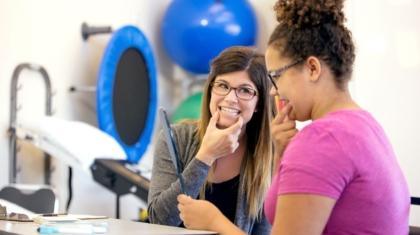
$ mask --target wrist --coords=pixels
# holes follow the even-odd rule
[[[218,232],[223,234],[223,230],[226,226],[226,221],[227,219],[223,214],[219,213],[217,214],[215,214],[209,222],[208,224],[207,222],[207,226],[206,230]]]
[[[211,166],[214,161],[215,160],[211,157],[207,155],[202,153],[199,151],[196,156],[196,158],[208,165]]]
[[[274,157],[280,159],[282,156],[285,150],[285,147],[278,147],[274,149]]]
[[[227,235],[225,234],[234,235],[246,235],[246,233],[245,233],[230,221],[222,214],[220,213],[212,220],[207,224],[207,228],[204,228],[207,230],[216,232],[220,235]]]

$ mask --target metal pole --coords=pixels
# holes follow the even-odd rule
[[[11,106],[10,115],[9,138],[10,145],[9,154],[9,181],[12,185],[16,183],[16,167],[17,163],[16,156],[17,152],[16,143],[16,123],[18,107],[17,106],[18,78],[22,70],[27,69],[40,72],[44,79],[46,87],[46,110],[45,112],[47,116],[51,116],[51,102],[52,98],[51,85],[49,77],[45,69],[43,67],[33,64],[25,63],[17,66],[14,71],[12,78],[11,87]],[[44,172],[45,178],[45,184],[50,185],[50,181],[51,159],[50,155],[45,153]]]

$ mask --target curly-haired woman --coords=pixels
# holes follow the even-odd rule
[[[273,226],[271,234],[318,234],[408,234],[408,221],[410,201],[408,187],[390,143],[383,129],[370,113],[364,110],[351,98],[348,88],[355,58],[355,50],[350,31],[344,25],[343,0],[279,0],[275,6],[279,24],[271,35],[266,53],[266,63],[272,85],[271,94],[278,95],[284,107],[273,121],[271,127],[275,148],[275,165],[276,173],[265,201],[265,215]],[[203,201],[196,201],[183,195],[178,196],[181,218],[187,227],[213,230],[221,234],[244,234],[241,230],[224,220],[212,206]],[[311,123],[298,132],[295,127],[295,120],[301,121],[312,120]],[[206,212],[197,217],[203,208]]]

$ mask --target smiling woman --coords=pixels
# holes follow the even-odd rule
[[[255,86],[246,71],[235,71],[222,74],[216,77],[215,81],[210,84],[212,88],[212,97],[210,103],[210,109],[213,116],[216,111],[220,111],[218,125],[219,128],[226,128],[232,125],[237,121],[239,116],[243,119],[244,125],[248,124],[254,113],[258,111],[256,105],[258,101],[258,98]],[[234,92],[230,91],[234,90]]]
[[[223,51],[211,62],[211,70],[203,92],[201,116],[199,120],[180,123],[172,126],[174,137],[181,161],[182,174],[185,180],[186,194],[195,199],[203,199],[212,204],[230,220],[243,230],[250,234],[268,234],[271,228],[262,212],[263,201],[271,180],[272,145],[270,139],[269,125],[276,111],[274,100],[269,96],[270,82],[267,78],[267,74],[263,55],[252,48],[244,47],[232,47]],[[177,207],[177,196],[183,192],[161,132],[157,141],[148,201],[148,214],[152,223],[176,226],[183,226]]]

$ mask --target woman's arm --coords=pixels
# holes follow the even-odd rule
[[[267,219],[265,215],[264,211],[262,211],[262,215],[260,219],[255,221],[250,234],[253,235],[266,235],[270,234],[272,228]],[[262,208],[264,208],[263,206]]]
[[[179,212],[177,208],[177,196],[183,193],[181,187],[180,182],[172,161],[165,141],[162,132],[160,132],[155,146],[154,161],[151,180],[149,189],[148,204],[148,215],[151,223],[175,226],[179,226],[182,222],[179,217]],[[193,134],[186,131],[180,130],[173,128],[175,136],[178,137],[177,145],[180,155],[181,164],[184,168],[182,174],[184,178],[187,194],[192,197],[196,198],[207,176],[210,167],[192,156],[187,156],[189,151],[194,151],[191,145],[195,145],[192,139]],[[194,159],[189,161],[190,157]]]
[[[272,122],[270,126],[271,131],[275,150],[274,152],[273,167],[273,178],[278,166],[279,162],[287,146],[291,140],[298,132],[296,128],[296,122],[293,120],[289,120],[287,116],[292,109],[292,104],[287,104],[277,115]]]
[[[277,202],[274,222],[271,234],[280,235],[318,235],[322,234],[336,202],[336,200],[332,198],[324,196],[311,194],[289,194],[278,196]]]
[[[241,131],[242,123],[242,117],[238,118],[237,123],[226,129],[219,130],[216,126],[219,115],[217,113],[212,117],[208,127],[201,147],[197,152],[197,156],[192,156],[198,147],[198,141],[194,141],[195,130],[189,129],[193,124],[185,124],[173,126],[174,135],[182,166],[185,166],[182,173],[185,182],[187,195],[196,199],[206,178],[211,165],[214,160],[227,154],[234,152],[238,145],[238,137]],[[164,138],[162,132],[158,135],[157,142],[155,148],[154,161],[148,199],[148,212],[149,218],[152,223],[177,226],[182,222],[179,217],[179,212],[176,207],[177,203],[176,197],[183,193],[180,184],[176,171],[173,164]]]

